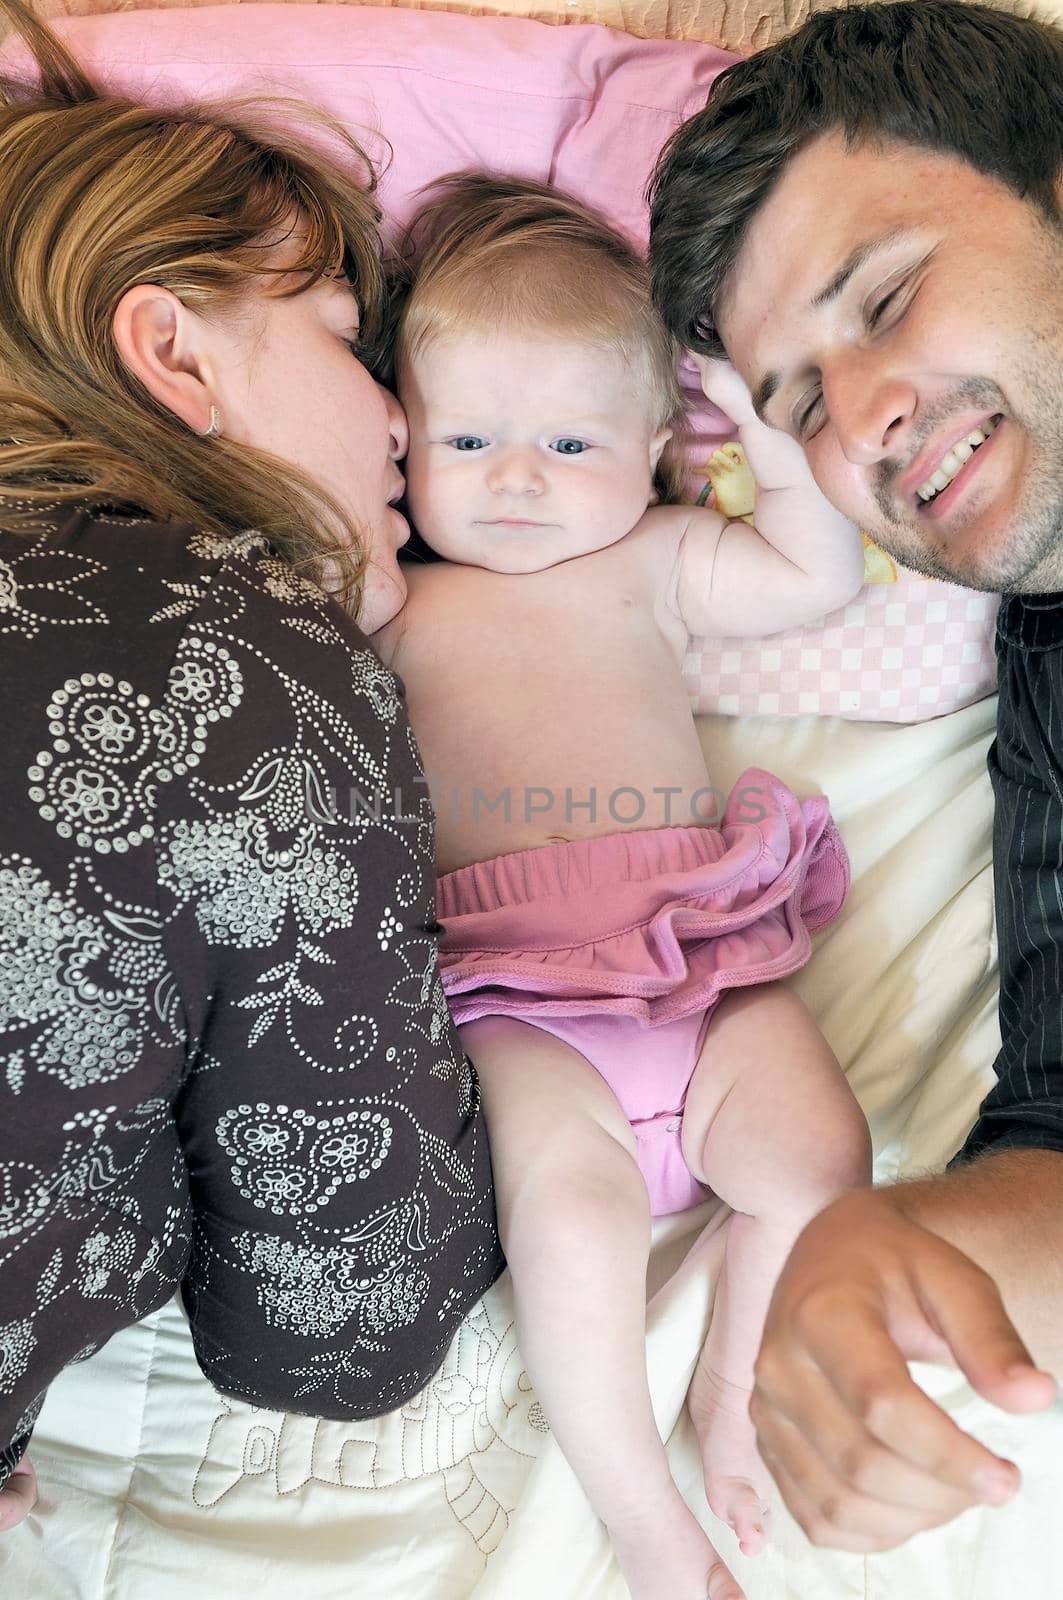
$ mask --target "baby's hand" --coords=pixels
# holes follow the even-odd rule
[[[734,367],[727,361],[711,358],[692,351],[691,356],[700,373],[702,389],[707,398],[718,407],[739,427],[756,420],[751,394],[745,382]]]

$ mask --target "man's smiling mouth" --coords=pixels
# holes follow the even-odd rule
[[[945,453],[937,469],[915,489],[919,500],[925,506],[931,505],[943,491],[949,487],[971,458],[985,443],[1003,419],[1001,415],[997,414],[980,427],[974,429]]]

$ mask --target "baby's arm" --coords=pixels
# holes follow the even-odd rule
[[[691,633],[715,637],[770,634],[817,619],[851,600],[863,583],[863,550],[859,530],[830,505],[815,484],[800,446],[792,438],[763,424],[754,413],[750,393],[740,377],[727,363],[701,360],[705,393],[737,423],[741,442],[757,482],[756,527],[740,521],[726,522],[716,512],[691,510],[681,544],[676,595],[680,615]]]

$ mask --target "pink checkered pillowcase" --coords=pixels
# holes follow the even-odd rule
[[[809,712],[858,720],[913,722],[938,716],[989,695],[995,688],[995,620],[1000,598],[922,577],[901,566],[865,537],[865,585],[851,603],[814,624],[763,638],[692,639],[683,668],[684,679],[697,713],[798,715]],[[756,489],[730,423],[714,407],[691,414],[691,500],[716,505],[730,516],[751,512]]]

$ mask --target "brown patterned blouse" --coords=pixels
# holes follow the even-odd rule
[[[4,768],[0,846],[0,1483],[22,1452],[51,1378],[181,1289],[201,1369],[220,1390],[266,1406],[337,1418],[367,1417],[397,1407],[432,1377],[462,1316],[501,1270],[486,1140],[474,1076],[452,1029],[437,971],[432,815],[398,680],[382,666],[351,619],[253,535],[231,541],[134,517],[74,511],[37,536],[0,535],[0,722]]]

